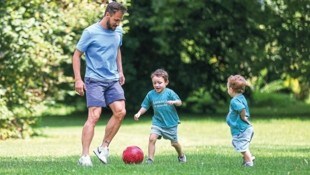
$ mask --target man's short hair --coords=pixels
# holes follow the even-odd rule
[[[127,11],[126,7],[121,4],[117,2],[113,1],[114,2],[110,2],[106,8],[106,10],[104,14],[105,15],[108,13],[111,15],[115,14],[117,11],[121,11],[122,13],[123,14],[127,12]]]

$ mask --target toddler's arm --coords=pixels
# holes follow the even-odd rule
[[[242,120],[250,125],[252,125],[248,119],[249,118],[245,115],[246,113],[245,109],[242,109],[241,113],[240,114]]]

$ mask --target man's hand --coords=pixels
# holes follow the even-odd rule
[[[84,96],[85,85],[83,81],[81,80],[76,80],[75,83],[75,89],[76,93],[80,95],[80,96]]]
[[[123,73],[119,73],[119,81],[120,85],[124,85],[125,83],[125,78]]]

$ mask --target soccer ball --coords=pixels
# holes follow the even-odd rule
[[[125,164],[138,164],[142,162],[144,158],[144,154],[142,150],[137,146],[130,146],[126,148],[123,152],[122,158]]]

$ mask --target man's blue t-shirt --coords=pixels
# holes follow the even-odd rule
[[[85,77],[96,79],[102,81],[118,81],[119,77],[116,58],[117,58],[118,49],[122,44],[122,27],[117,27],[115,31],[111,30],[104,29],[99,22],[88,27],[84,30],[80,39],[76,47],[78,50],[85,53],[86,61],[86,70]]]
[[[162,92],[158,93],[154,90],[149,91],[142,103],[141,107],[147,110],[152,106],[154,113],[153,117],[152,118],[152,125],[159,126],[159,127],[168,128],[176,126],[180,123],[179,117],[176,110],[175,106],[167,104],[167,101],[174,100],[180,100],[179,96],[172,90],[168,88],[165,88]]]
[[[243,132],[248,128],[250,127],[250,125],[242,120],[240,116],[240,111],[241,113],[242,109],[245,109],[247,118],[250,118],[250,115],[248,106],[247,101],[244,96],[245,95],[240,94],[232,98],[230,102],[229,112],[226,118],[226,121],[229,126],[230,126],[232,136],[233,135],[237,135]]]

